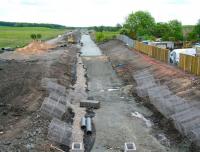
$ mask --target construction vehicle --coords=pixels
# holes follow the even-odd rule
[[[67,37],[67,42],[73,44],[77,43],[76,42],[76,39],[74,34],[72,32],[68,34]]]
[[[75,44],[80,42],[80,32],[77,30],[73,31],[72,31],[67,34],[67,42],[71,44]]]

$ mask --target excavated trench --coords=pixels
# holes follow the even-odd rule
[[[120,63],[120,61],[112,61],[112,55],[108,54],[106,56],[98,52],[101,52],[86,34],[81,38],[87,39],[83,43],[85,47],[81,50],[85,52],[81,53],[84,66],[87,72],[86,79],[87,77],[87,83],[88,97],[92,99],[101,101],[101,109],[93,111],[96,112],[91,114],[94,115],[93,119],[96,131],[96,135],[92,141],[86,138],[84,140],[86,146],[86,150],[89,151],[100,152],[109,150],[110,151],[116,151],[114,152],[122,151],[124,143],[129,141],[135,142],[138,150],[142,151],[146,150],[163,151],[184,151],[186,152],[191,151],[190,146],[190,142],[182,137],[177,131],[173,129],[169,129],[172,125],[164,126],[166,119],[154,109],[150,105],[146,105],[141,102],[141,99],[136,96],[132,96],[131,93],[123,92],[129,86],[127,85],[132,85],[128,76],[123,73],[119,74],[117,70],[115,65]],[[125,61],[119,66],[123,67],[126,61],[123,58],[122,62]],[[94,145],[87,148],[88,143]],[[113,51],[106,47],[106,51]],[[128,68],[125,68],[126,72],[130,72]],[[120,55],[116,56],[120,58]],[[134,83],[133,79],[131,82]]]
[[[103,51],[109,58],[112,64],[113,69],[114,68],[118,75],[123,80],[126,85],[132,85],[133,87],[131,92],[136,101],[139,105],[147,107],[151,112],[152,110],[152,115],[145,117],[148,119],[154,124],[151,132],[154,137],[164,145],[171,148],[170,152],[171,151],[199,151],[199,147],[198,147],[187,138],[183,136],[175,129],[174,124],[170,120],[165,118],[150,102],[149,98],[143,97],[139,97],[137,93],[137,84],[133,77],[134,73],[141,70],[148,70],[152,72],[158,81],[155,83],[159,83],[163,84],[168,85],[171,90],[175,89],[176,93],[182,90],[182,88],[187,89],[189,82],[186,75],[180,71],[163,64],[155,61],[152,59],[148,59],[148,57],[141,55],[136,52],[131,50],[121,42],[117,40],[113,40],[99,45]],[[182,78],[182,83],[179,83],[180,78]],[[183,93],[181,97],[186,97]],[[190,99],[191,94],[187,97]],[[198,81],[193,78],[192,80]],[[159,92],[156,93],[159,94]]]

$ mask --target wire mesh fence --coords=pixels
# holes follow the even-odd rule
[[[196,144],[200,146],[200,124],[199,124],[189,132],[189,135],[188,135],[191,140]]]
[[[153,76],[148,70],[143,70],[145,71],[139,71],[133,74],[133,78],[134,78],[137,84],[137,87],[136,88],[138,96],[143,97],[144,97],[148,96],[148,89],[156,86],[155,80]]]
[[[66,105],[68,104],[70,99],[66,96],[62,96],[61,94],[61,97],[58,93],[54,92],[51,92],[49,96],[49,98],[61,104]]]
[[[66,123],[54,118],[51,122],[48,128],[48,139],[60,144],[67,145],[65,146],[70,146],[71,144],[72,128],[72,126]]]
[[[54,82],[49,81],[47,84],[47,90],[50,92],[55,92],[59,94],[60,95],[61,95],[65,96],[66,94],[66,88],[65,87]]]
[[[175,127],[178,131],[184,135],[188,136],[191,140],[199,145],[200,145],[200,102],[196,101],[188,101],[182,98],[175,95],[171,92],[167,86],[157,83],[152,74],[147,70],[142,70],[144,71],[140,71],[133,73],[133,77],[135,80],[137,84],[136,88],[138,96],[143,97],[144,97],[148,96],[151,104],[161,113],[167,118],[173,121]]]
[[[66,111],[66,106],[61,103],[58,101],[56,101],[48,97],[47,96],[44,100],[40,109],[41,113],[46,116],[54,118],[54,117],[57,118],[61,119],[63,115]]]

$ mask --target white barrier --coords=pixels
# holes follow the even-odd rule
[[[127,36],[123,35],[119,35],[118,37],[117,35],[117,39],[122,41],[130,47],[132,47],[133,49],[134,45],[134,40],[133,40]]]

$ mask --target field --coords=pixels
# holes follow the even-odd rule
[[[21,47],[27,44],[31,41],[30,35],[33,33],[37,33],[36,34],[40,33],[42,36],[42,40],[45,40],[50,39],[57,36],[58,35],[64,33],[65,29],[55,29],[40,27],[5,27],[1,26],[0,29],[0,48],[5,47],[13,47],[11,48]]]
[[[96,32],[95,34],[95,38],[96,42],[102,42],[110,40],[116,37],[119,33],[120,32],[109,32],[105,31],[103,32]]]

